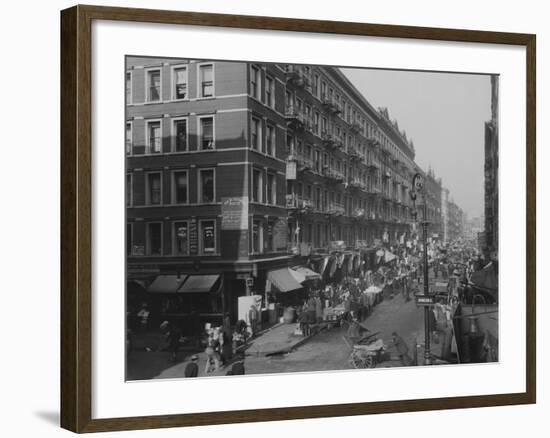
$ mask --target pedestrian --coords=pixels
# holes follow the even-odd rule
[[[184,377],[189,378],[198,377],[198,357],[197,355],[193,355],[190,362],[186,365],[184,372]]]
[[[305,304],[298,316],[298,320],[302,334],[304,337],[309,335],[309,315],[307,311],[307,307]]]
[[[140,331],[142,332],[146,332],[148,328],[150,314],[147,303],[143,303],[140,310],[136,315],[139,321],[140,325]]]
[[[343,317],[344,321],[349,321],[351,312],[351,300],[349,295],[345,297],[344,304],[344,312]]]
[[[307,302],[307,312],[309,319],[309,324],[315,324],[317,320],[316,315],[316,302],[314,297],[312,296],[311,295]]]
[[[315,306],[316,318],[316,322],[318,323],[322,322],[323,318],[323,310],[322,301],[319,295],[315,295]]]
[[[164,333],[167,345],[167,349],[170,353],[170,360],[174,362],[177,361],[177,356],[179,349],[179,344],[181,336],[181,330],[174,324],[167,321],[164,321],[160,326],[161,331]]]
[[[409,350],[407,345],[403,339],[396,332],[392,332],[392,337],[393,343],[398,353],[398,355],[403,366],[410,366],[413,362],[408,353]]]
[[[257,306],[251,305],[248,313],[248,317],[251,334],[251,337],[255,335],[257,331],[258,319],[258,313],[256,307]]]
[[[221,357],[224,364],[228,363],[232,359],[233,355],[233,332],[231,328],[230,319],[226,314],[223,324],[221,332],[220,340],[221,348]]]
[[[214,365],[214,372],[220,368],[220,356],[217,350],[219,345],[219,333],[212,329],[210,329],[208,334],[207,345],[205,351],[206,355],[205,374],[211,373],[212,369],[212,365]]]

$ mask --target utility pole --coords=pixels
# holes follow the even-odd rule
[[[423,257],[424,291],[424,296],[429,297],[429,273],[427,247],[428,225],[426,196],[423,177],[420,173],[416,173],[413,178],[412,185],[412,189],[410,193],[410,197],[413,202],[414,211],[413,215],[415,220],[417,219],[416,205],[417,193],[421,194],[423,201],[423,221],[421,222],[423,234]],[[425,365],[432,365],[430,347],[430,306],[424,306],[425,343],[424,360]]]

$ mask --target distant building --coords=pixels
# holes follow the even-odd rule
[[[429,168],[427,174],[425,175],[426,181],[426,188],[427,210],[428,215],[427,219],[430,223],[429,230],[429,237],[442,242],[444,238],[443,236],[444,228],[443,223],[442,208],[443,190],[441,178],[437,178],[433,169]]]
[[[498,206],[499,202],[498,177],[499,162],[498,139],[498,93],[499,79],[497,75],[491,75],[491,119],[485,123],[485,217],[485,235],[483,252],[489,257],[495,257],[498,253],[498,217],[499,211]]]
[[[449,240],[448,221],[449,223],[448,209],[449,195],[449,191],[447,188],[443,188],[442,191],[441,209],[442,227],[442,241],[446,244]]]
[[[463,218],[464,214],[462,210],[454,201],[450,200],[447,204],[447,208],[448,212],[446,225],[448,241],[452,241],[457,239],[463,237],[464,232],[463,225]]]

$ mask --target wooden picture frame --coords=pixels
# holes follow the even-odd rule
[[[388,413],[536,403],[536,211],[535,102],[536,81],[535,77],[536,35],[527,34],[448,29],[249,16],[89,6],[76,6],[61,12],[61,426],[75,432],[89,432],[204,425]],[[486,43],[522,46],[526,48],[526,116],[527,208],[525,213],[527,226],[526,265],[526,391],[522,393],[344,404],[188,414],[92,419],[92,294],[91,283],[92,211],[92,164],[91,143],[92,129],[91,50],[93,20],[104,20],[289,31],[462,42]]]

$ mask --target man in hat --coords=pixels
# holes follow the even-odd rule
[[[150,312],[148,309],[148,305],[144,302],[142,305],[140,310],[136,315],[140,323],[140,331],[142,332],[146,332],[148,328],[148,327]]]
[[[187,378],[197,377],[198,375],[198,357],[197,355],[193,355],[190,362],[186,365],[184,373],[184,376]]]
[[[392,337],[393,343],[397,351],[399,357],[403,366],[410,366],[413,362],[408,353],[408,347],[403,338],[398,335],[397,332],[392,332]]]
[[[179,349],[179,344],[181,336],[181,331],[176,325],[171,323],[168,321],[164,321],[160,326],[162,333],[164,333],[167,344],[167,350],[171,353],[170,360],[174,362],[177,360],[177,356]]]

